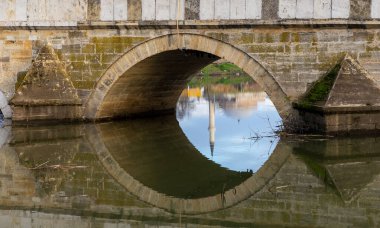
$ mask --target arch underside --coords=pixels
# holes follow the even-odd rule
[[[181,92],[194,74],[204,67],[220,58],[224,59],[238,66],[254,79],[267,93],[275,105],[280,115],[284,119],[288,116],[292,109],[285,93],[271,74],[251,56],[239,49],[225,42],[197,34],[179,34],[174,35],[164,35],[144,42],[131,49],[114,63],[99,80],[94,91],[86,104],[85,117],[91,120],[144,115],[153,115],[160,113],[175,112],[176,103]]]
[[[155,55],[144,60],[138,63],[120,76],[104,99],[98,112],[98,118],[113,118],[129,116],[153,115],[161,113],[169,113],[174,112],[177,100],[185,86],[194,74],[204,67],[218,59],[217,57],[206,53],[194,51],[188,51],[172,50]]]

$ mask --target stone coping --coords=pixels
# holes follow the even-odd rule
[[[380,19],[365,20],[339,19],[291,19],[269,20],[249,20],[246,19],[242,20],[183,20],[179,21],[179,29],[197,29],[218,28],[222,29],[231,28],[361,28],[365,29],[374,28],[380,28]],[[0,21],[0,30],[4,30],[25,29],[30,30],[39,29],[43,30],[54,29],[122,29],[176,29],[178,23],[174,20],[167,20],[165,21]]]

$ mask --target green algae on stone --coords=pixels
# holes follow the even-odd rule
[[[340,63],[334,66],[330,71],[314,84],[311,88],[302,99],[298,106],[300,106],[304,108],[307,108],[311,106],[316,104],[325,102],[327,100],[329,93],[332,88],[334,84],[334,82],[338,74],[341,67]]]
[[[283,53],[285,50],[284,45],[250,45],[248,49],[249,49],[249,52],[254,53],[275,53],[279,52]]]
[[[292,42],[296,42],[296,43],[300,42],[300,37],[298,33],[292,33],[291,36],[292,37],[291,40]]]
[[[274,39],[271,34],[266,34],[265,41],[268,43],[274,43],[275,42]]]
[[[372,45],[366,45],[366,52],[375,52],[380,51],[380,45],[376,45],[374,44]]]
[[[23,71],[18,73],[17,74],[17,79],[15,87],[16,91],[17,90],[23,82],[28,72],[29,71]]]
[[[246,44],[253,43],[254,37],[253,39],[253,34],[246,33],[242,33],[239,41],[240,44]]]
[[[290,33],[288,32],[283,32],[280,36],[280,42],[289,42],[290,40]]]
[[[76,89],[93,89],[96,83],[96,81],[72,81],[73,85]]]

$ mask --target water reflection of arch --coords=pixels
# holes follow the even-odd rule
[[[120,165],[118,161],[109,149],[113,143],[120,143],[120,141],[114,139],[114,136],[124,137],[112,124],[102,123],[95,125],[88,125],[86,135],[88,140],[99,157],[102,164],[109,173],[116,180],[128,191],[144,202],[152,205],[175,213],[192,214],[197,214],[215,211],[230,207],[246,199],[263,188],[270,179],[273,178],[278,171],[287,159],[290,153],[290,149],[285,145],[280,145],[261,168],[252,176],[238,184],[234,187],[222,193],[217,193],[210,196],[204,196],[199,198],[189,199],[169,196],[143,184],[139,180],[129,173]],[[182,134],[178,134],[179,140],[184,140],[188,141],[186,137],[182,132],[178,124],[171,122],[171,126]],[[123,145],[118,145],[119,148],[127,145],[127,142]],[[164,126],[169,126],[166,122]],[[125,142],[129,139],[125,137]]]

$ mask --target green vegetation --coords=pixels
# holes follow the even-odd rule
[[[202,69],[201,72],[204,76],[217,75],[224,75],[229,74],[227,75],[239,73],[241,74],[245,74],[240,68],[235,65],[231,63],[219,63],[221,64],[214,63],[216,64],[211,64]]]
[[[341,67],[341,66],[342,65],[338,64],[336,66],[331,69],[328,73],[315,83],[307,93],[306,95],[301,101],[299,105],[302,107],[306,108],[311,106],[317,103],[323,102],[327,100],[329,93],[333,86],[336,78],[338,74]]]
[[[253,79],[249,76],[237,66],[231,63],[221,63],[219,64],[211,64],[201,70],[201,73],[195,76],[188,84],[190,87],[194,87],[212,84],[236,84],[241,83],[248,82]]]
[[[28,72],[27,71],[23,71],[18,73],[17,74],[17,81],[15,87],[16,90],[20,87],[24,80]]]
[[[239,76],[231,75],[227,75],[223,76],[207,76],[201,77],[197,76],[192,79],[188,84],[190,87],[196,87],[208,85],[213,84],[237,84],[242,83],[249,82],[253,79],[252,78],[246,75]]]

